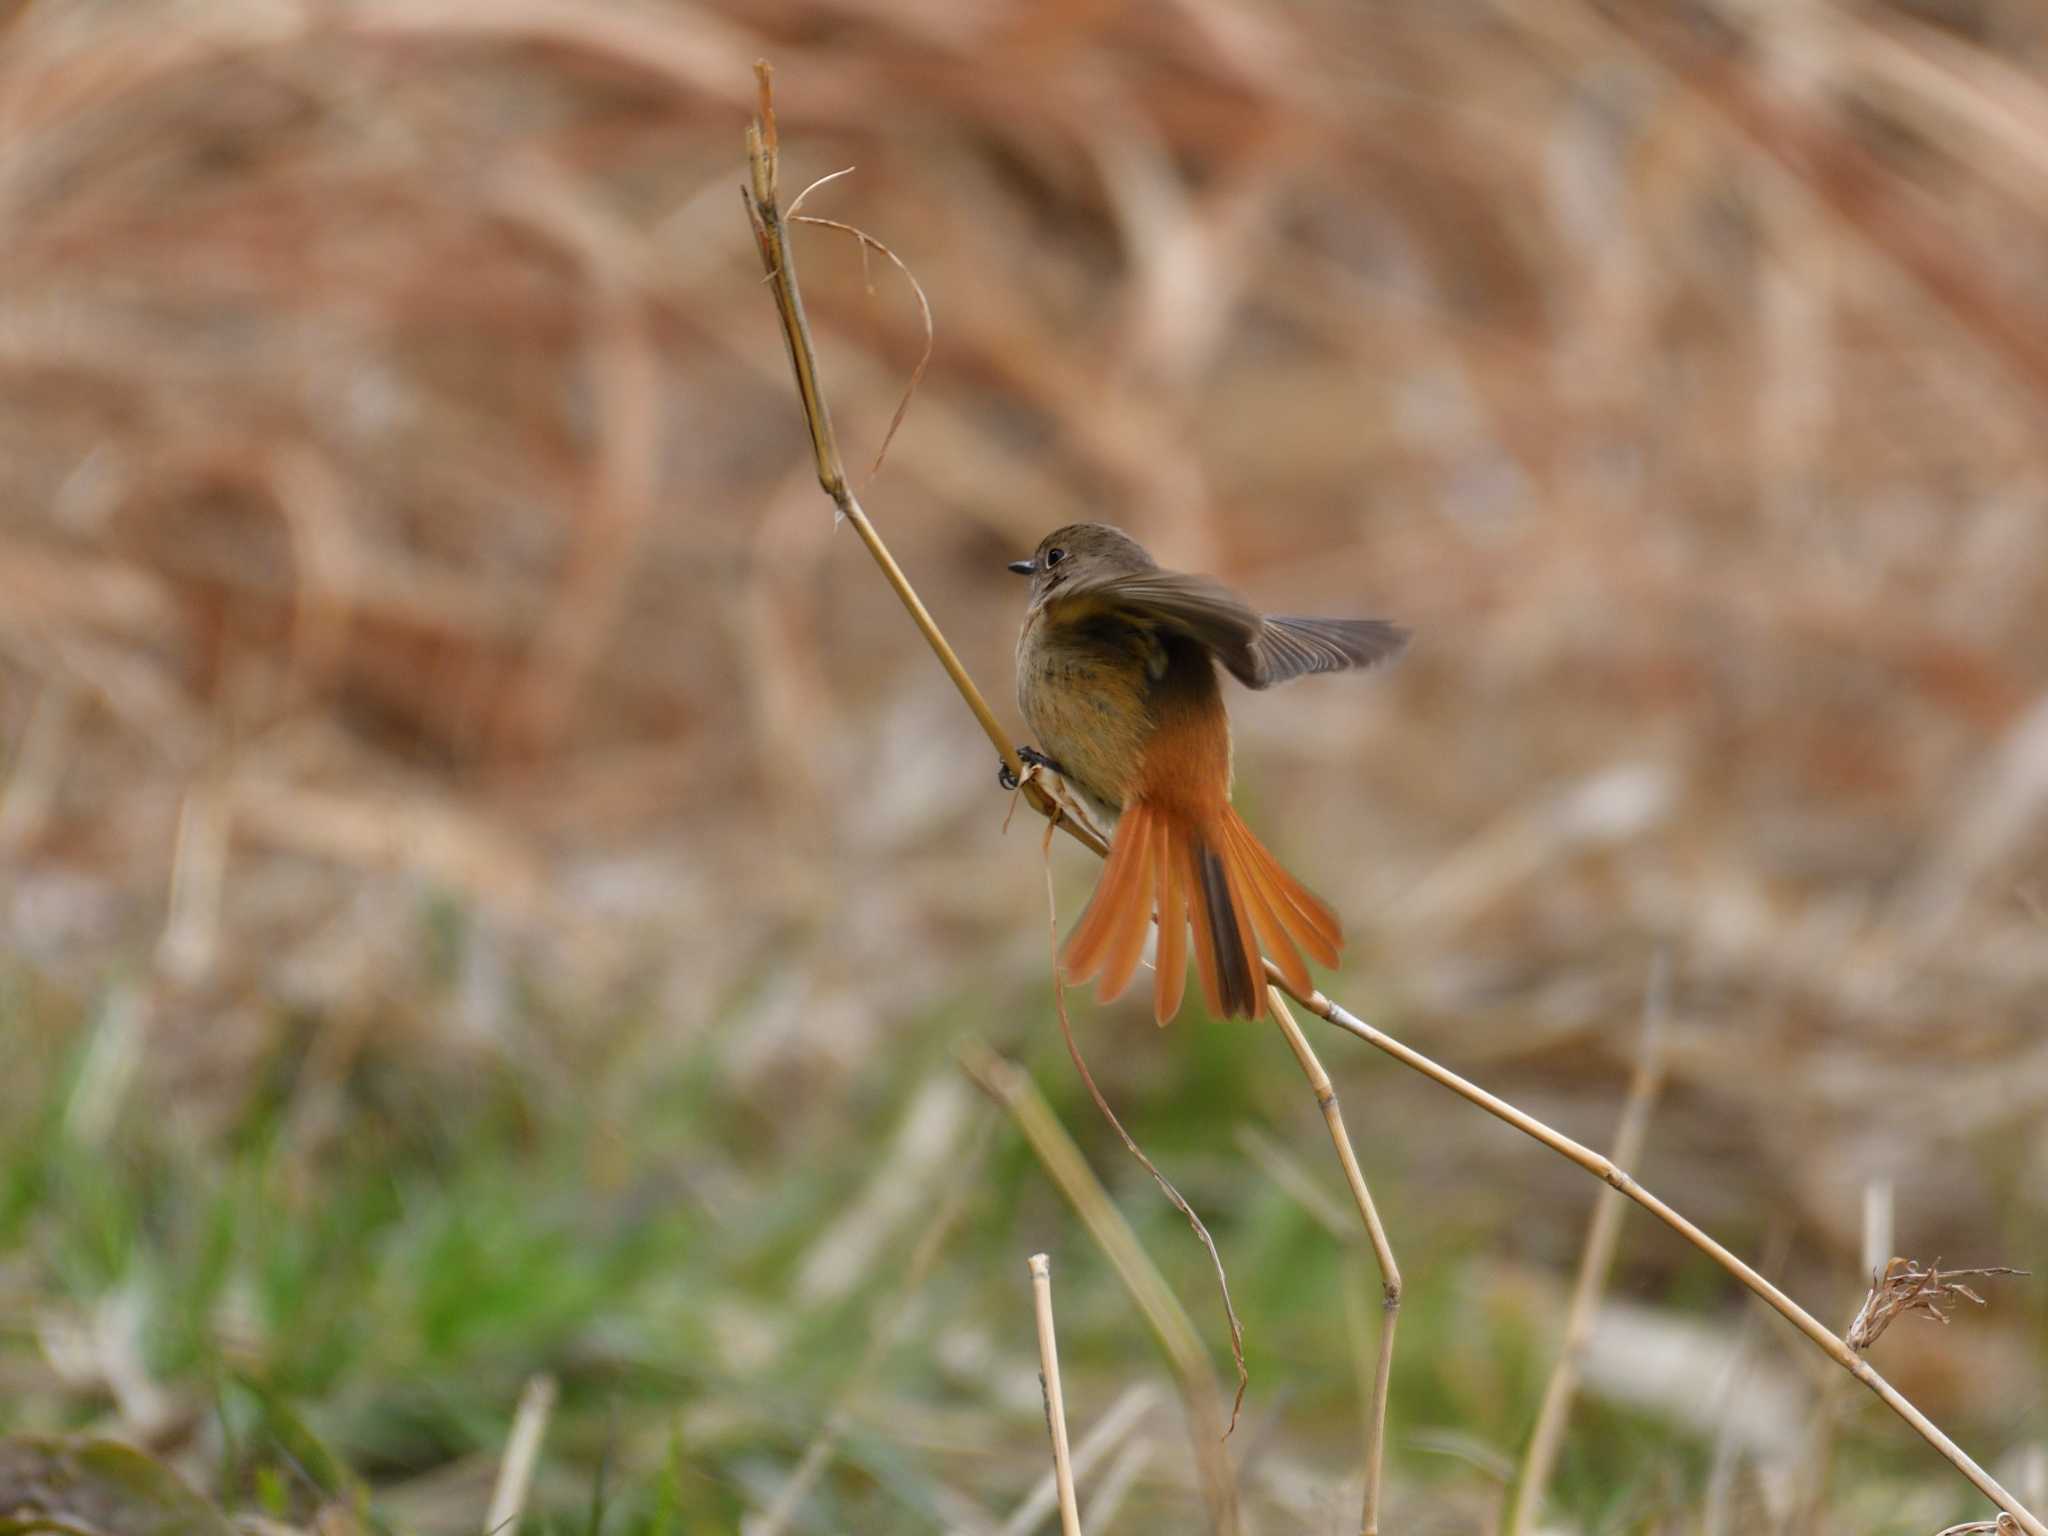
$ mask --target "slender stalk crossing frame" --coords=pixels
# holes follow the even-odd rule
[[[1372,1249],[1382,1282],[1382,1320],[1368,1412],[1364,1458],[1364,1487],[1360,1523],[1360,1536],[1379,1536],[1379,1510],[1383,1476],[1383,1451],[1396,1326],[1402,1297],[1402,1281],[1394,1254],[1361,1171],[1345,1125],[1336,1091],[1278,988],[1269,985],[1268,998],[1276,1022],[1311,1085]]]
[[[1030,1256],[1028,1266],[1033,1288],[1035,1316],[1041,1363],[1041,1377],[1054,1463],[1056,1493],[1062,1536],[1082,1536],[1079,1517],[1057,1350],[1048,1255],[1041,1253]]]
[[[860,506],[847,480],[827,410],[791,254],[779,187],[779,150],[772,95],[772,70],[763,60],[757,64],[758,114],[747,130],[750,176],[742,195],[780,317],[822,489],[854,528],[1007,767],[1023,781],[1023,793],[1033,807],[1099,855],[1108,851],[1102,839],[1064,815],[1050,794],[1025,773],[993,712]],[[1625,1169],[1365,1022],[1313,987],[1305,997],[1290,988],[1270,961],[1265,962],[1268,981],[1331,1026],[1356,1037],[1484,1110],[1610,1185],[1675,1231],[1762,1299],[1842,1369],[1864,1385],[2030,1536],[2048,1536],[2043,1523],[1844,1341],[1743,1260],[1643,1186]]]

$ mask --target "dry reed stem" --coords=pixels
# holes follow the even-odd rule
[[[1625,1169],[1354,1016],[1318,991],[1303,1004],[1328,1022],[1395,1058],[1598,1177],[1658,1218],[1767,1303],[1833,1361],[1871,1391],[1989,1499],[2013,1517],[2027,1536],[2048,1536],[2048,1527],[1839,1337],[1748,1264],[1635,1180]],[[1268,962],[1269,980],[1280,980]]]
[[[1028,1266],[1033,1288],[1035,1317],[1041,1366],[1041,1381],[1053,1456],[1055,1481],[1062,1536],[1081,1536],[1062,1386],[1059,1371],[1048,1255],[1040,1253],[1030,1256]]]
[[[1349,1013],[1318,990],[1299,997],[1268,960],[1267,979],[1319,1017],[1411,1067],[1600,1178],[1658,1217],[1777,1311],[1833,1361],[1865,1385],[1985,1495],[2014,1518],[2028,1536],[2048,1536],[2048,1528],[1840,1338],[1751,1267],[1612,1162]],[[830,427],[777,198],[777,148],[769,65],[756,63],[760,112],[747,131],[751,184],[745,199],[764,267],[772,283],[823,490],[850,521],[1005,764],[1016,775],[1022,768],[986,701],[850,491]],[[1041,787],[1026,779],[1023,789],[1032,806],[1099,854],[1107,852],[1100,839],[1073,825]]]
[[[822,388],[778,198],[778,139],[773,108],[771,68],[763,61],[756,64],[760,112],[749,128],[751,191],[746,203],[765,269],[776,296],[821,485],[845,519],[853,525],[971,708],[1024,796],[1049,819],[1048,840],[1053,827],[1062,827],[1100,853],[1107,846],[1092,828],[1065,813],[1058,802],[1025,768],[994,720],[993,713],[864,512],[847,481]],[[1226,1312],[1238,1378],[1236,1397],[1224,1435],[1234,1426],[1248,1379],[1242,1348],[1242,1329],[1229,1294],[1227,1276],[1213,1240],[1197,1214],[1124,1129],[1091,1077],[1076,1045],[1061,996],[1059,1006],[1066,1047],[1094,1102],[1123,1142],[1188,1221],[1212,1259]],[[1235,1493],[1224,1502],[1235,1519]]]
[[[1360,1522],[1361,1536],[1378,1536],[1386,1418],[1397,1320],[1402,1296],[1402,1282],[1397,1263],[1345,1127],[1336,1090],[1277,987],[1267,988],[1274,1019],[1312,1088],[1374,1254],[1382,1284],[1382,1321],[1367,1413],[1364,1452],[1364,1484]]]
[[[973,1082],[1009,1112],[1044,1169],[1075,1212],[1138,1307],[1167,1358],[1185,1405],[1201,1488],[1214,1530],[1232,1536],[1240,1529],[1235,1471],[1222,1446],[1226,1427],[1221,1389],[1193,1322],[1026,1072],[976,1042],[961,1047],[959,1064]]]
[[[555,1379],[544,1374],[531,1377],[521,1393],[503,1460],[495,1484],[484,1529],[487,1536],[508,1536],[519,1524],[531,1487],[541,1446],[557,1394]]]
[[[1613,1190],[1599,1195],[1578,1267],[1559,1350],[1521,1464],[1506,1536],[1524,1536],[1532,1530],[1563,1440],[1583,1356],[1615,1256],[1625,1204]],[[1614,1141],[1614,1160],[1625,1165],[1640,1158],[1663,1073],[1662,1047],[1668,1000],[1668,960],[1661,951],[1654,963],[1645,998],[1642,1034],[1636,1064]]]
[[[822,488],[854,528],[1013,775],[1022,773],[1022,764],[978,689],[861,507],[847,479],[817,371],[815,352],[796,279],[794,260],[779,202],[778,138],[775,121],[770,66],[762,60],[756,64],[759,98],[758,116],[749,127],[750,188],[746,190],[746,205],[764,267],[776,301]],[[1030,786],[1025,794],[1042,814],[1054,815],[1053,803],[1042,788]]]

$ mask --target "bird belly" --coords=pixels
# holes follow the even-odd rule
[[[1090,803],[1091,808],[1113,824],[1140,778],[1152,725],[1149,695],[1151,681],[1142,657],[1120,648],[1028,638],[1019,655],[1019,703],[1039,746],[1059,765],[1065,777]]]

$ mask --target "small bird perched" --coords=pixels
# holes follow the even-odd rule
[[[1107,524],[1075,524],[1053,532],[1010,570],[1033,579],[1017,652],[1018,705],[1046,751],[1020,751],[1025,760],[1057,771],[1114,830],[1110,854],[1089,905],[1061,951],[1062,974],[1077,985],[1099,975],[1098,997],[1106,1002],[1121,994],[1136,971],[1155,910],[1159,925],[1154,1012],[1162,1026],[1177,1012],[1184,992],[1188,932],[1209,1007],[1220,1015],[1258,1018],[1264,1008],[1263,948],[1291,985],[1306,993],[1311,984],[1300,950],[1334,966],[1343,939],[1337,918],[1255,839],[1231,806],[1232,742],[1214,662],[1252,689],[1263,689],[1301,675],[1370,666],[1400,654],[1408,631],[1381,620],[1263,616],[1209,579],[1162,570],[1137,542]]]

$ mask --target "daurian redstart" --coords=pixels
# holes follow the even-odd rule
[[[1398,655],[1408,632],[1384,621],[1262,615],[1209,579],[1164,570],[1131,538],[1106,524],[1075,524],[1048,534],[1031,557],[1008,568],[1033,580],[1017,652],[1018,704],[1045,751],[1025,756],[1059,773],[1114,830],[1110,855],[1088,906],[1062,948],[1062,973],[1075,984],[1097,977],[1103,1002],[1120,995],[1135,974],[1155,912],[1159,920],[1154,1015],[1162,1025],[1175,1014],[1183,997],[1189,930],[1205,996],[1212,1012],[1257,1018],[1264,1008],[1263,952],[1304,993],[1311,985],[1301,951],[1334,966],[1343,939],[1337,918],[1257,841],[1231,806],[1232,746],[1215,663],[1252,689],[1263,689],[1302,675],[1370,666]]]

